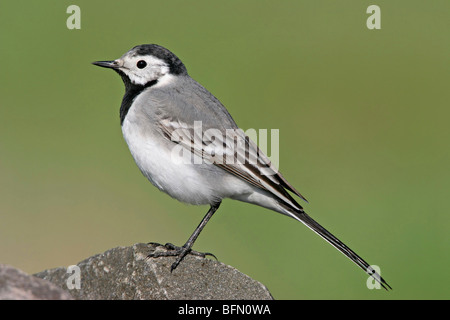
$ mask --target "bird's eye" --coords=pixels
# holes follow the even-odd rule
[[[142,60],[141,60],[137,62],[137,67],[140,69],[142,69],[146,67],[147,65],[146,61]]]

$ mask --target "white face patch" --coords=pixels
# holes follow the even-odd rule
[[[168,65],[162,60],[149,55],[141,56],[133,56],[126,54],[120,58],[116,60],[118,64],[121,71],[125,73],[133,84],[144,85],[150,81],[157,80],[169,74],[170,69]]]

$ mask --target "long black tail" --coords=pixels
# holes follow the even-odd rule
[[[294,218],[300,221],[332,245],[346,256],[355,263],[368,274],[371,276],[386,290],[392,289],[382,277],[364,260],[352,250],[343,243],[303,211],[296,211],[290,210]]]

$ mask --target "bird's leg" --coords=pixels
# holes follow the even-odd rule
[[[212,216],[220,206],[220,201],[219,203],[212,205],[207,213],[193,233],[187,241],[182,247],[178,247],[168,242],[164,247],[169,251],[163,252],[157,252],[149,254],[147,258],[155,258],[165,256],[177,256],[176,261],[172,264],[171,269],[171,273],[177,267],[187,254],[192,254],[198,256],[205,257],[206,255],[210,255],[217,259],[213,254],[209,253],[203,253],[195,251],[191,249],[194,243],[205,226]],[[160,244],[154,243],[149,244],[159,245]]]

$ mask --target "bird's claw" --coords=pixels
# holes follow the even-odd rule
[[[153,252],[148,255],[147,258],[154,258],[163,257],[176,256],[177,258],[175,262],[171,266],[171,272],[177,268],[177,267],[186,255],[190,254],[204,258],[207,256],[211,256],[218,260],[214,254],[207,252],[205,253],[196,251],[184,246],[181,247],[173,245],[172,243],[167,243],[164,245],[157,243],[153,242],[149,242],[148,244],[157,247],[163,247],[167,250],[165,251]]]

